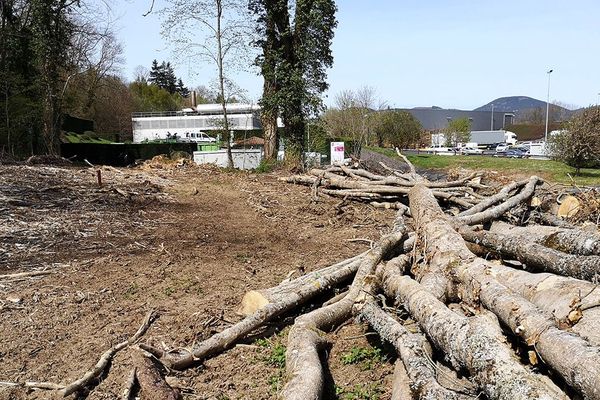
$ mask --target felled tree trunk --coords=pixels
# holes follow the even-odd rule
[[[460,217],[465,216],[473,215],[485,210],[490,207],[500,202],[506,201],[511,196],[511,192],[527,184],[530,180],[523,180],[525,181],[515,182],[504,187],[496,194],[487,198],[481,202],[469,209],[464,211],[459,214]]]
[[[311,272],[296,279],[283,282],[275,287],[259,290],[252,290],[247,292],[242,299],[240,306],[237,312],[242,315],[248,316],[267,305],[273,303],[281,303],[289,301],[290,293],[302,291],[307,287],[315,287],[314,295],[318,294],[318,289],[326,290],[341,283],[350,279],[356,272],[362,259],[367,254],[366,252],[359,255],[322,269]],[[302,301],[307,301],[311,297],[307,297]],[[305,296],[312,295],[306,292]]]
[[[174,369],[185,369],[205,359],[220,353],[230,347],[267,322],[309,300],[348,279],[355,273],[363,259],[359,256],[327,268],[328,272],[320,276],[318,271],[292,281],[283,283],[276,288],[266,290],[278,294],[270,299],[266,298],[267,303],[261,302],[248,302],[246,308],[255,307],[256,310],[241,321],[201,342],[193,347],[191,352],[182,348],[175,352],[166,352],[148,345],[140,345],[143,349],[152,353],[158,357],[162,363]]]
[[[490,232],[510,236],[515,236],[530,242],[533,241],[553,249],[577,255],[600,255],[600,233],[596,232],[590,232],[579,229],[568,229],[550,226],[539,225],[520,227],[514,226],[500,221],[496,221],[491,225]]]
[[[307,400],[320,399],[322,394],[324,377],[319,352],[326,343],[321,333],[328,330],[350,318],[355,301],[365,286],[369,285],[378,263],[386,256],[394,252],[396,248],[405,238],[405,227],[403,223],[402,213],[398,212],[392,232],[381,239],[375,247],[364,257],[348,292],[342,299],[335,303],[315,310],[297,318],[288,335],[288,345],[286,353],[286,368],[289,379],[282,392],[283,399],[292,400]]]
[[[520,237],[502,235],[485,231],[475,231],[468,229],[461,229],[460,232],[464,239],[491,249],[503,255],[519,261],[533,269],[581,279],[593,281],[600,276],[600,256],[580,256],[564,253],[524,239]]]
[[[425,216],[417,221],[417,233],[429,240],[435,239],[435,245],[426,256],[432,259],[439,257],[454,259],[451,263],[447,263],[445,269],[439,272],[452,276],[454,282],[458,283],[462,300],[480,301],[483,305],[501,319],[503,323],[530,345],[534,345],[541,358],[571,386],[588,398],[596,398],[600,393],[600,350],[579,337],[558,329],[550,319],[537,307],[501,284],[488,274],[489,263],[477,257],[468,250],[460,235],[455,231],[447,218],[424,186],[416,186],[414,196],[428,202],[429,206],[418,211],[411,206],[414,215]],[[419,310],[416,303],[412,312],[427,313],[422,318],[429,317],[425,304],[421,304]],[[439,219],[440,223],[423,225],[421,221],[431,221]],[[434,325],[434,320],[424,320],[421,326],[427,331],[424,325],[426,321]],[[437,317],[433,319],[438,321],[438,327],[441,323]],[[401,289],[398,293],[405,297]],[[570,357],[563,356],[569,353]]]
[[[140,351],[136,351],[134,354],[134,361],[136,365],[136,377],[140,387],[141,398],[147,400],[176,400],[180,398],[179,393],[168,385],[159,372],[153,362]]]
[[[418,323],[437,348],[444,352],[446,358],[455,369],[467,369],[473,378],[489,399],[568,399],[558,388],[542,377],[534,374],[519,363],[506,343],[497,321],[490,315],[467,318],[450,310],[424,287],[407,276],[403,276],[393,269],[384,267],[378,271],[386,295],[398,300]]]
[[[423,335],[411,333],[387,313],[377,306],[376,302],[372,299],[365,302],[360,311],[361,316],[380,336],[394,347],[403,365],[410,382],[410,386],[417,399],[473,399],[474,397],[452,391],[441,386],[436,379],[436,372],[431,362],[432,354],[429,344]],[[394,381],[403,378],[395,374]]]
[[[418,281],[431,293],[438,299],[444,300],[447,293],[451,292],[453,287],[449,281],[446,272],[450,268],[473,255],[466,249],[457,249],[452,241],[444,240],[448,232],[448,228],[451,229],[449,219],[443,214],[431,192],[425,185],[419,184],[412,189],[409,195],[410,209],[417,228],[417,233],[425,247],[424,251],[431,257],[426,265],[421,269],[414,271]],[[440,210],[440,213],[432,213],[431,210]]]
[[[596,284],[582,280],[554,275],[549,273],[532,273],[499,265],[488,265],[488,272],[499,282],[532,303],[559,322],[559,327],[575,333],[588,341],[591,345],[600,346],[600,294],[600,290]]]
[[[503,214],[512,208],[518,205],[533,195],[536,186],[539,181],[539,177],[532,176],[522,190],[518,194],[511,197],[509,199],[494,207],[480,211],[471,215],[465,215],[459,216],[455,219],[460,223],[471,225],[480,224],[489,221],[497,219]]]

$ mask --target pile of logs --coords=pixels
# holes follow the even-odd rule
[[[448,182],[431,182],[418,174],[407,159],[408,173],[387,168],[389,175],[381,176],[362,169],[337,166],[283,179],[288,182],[311,186],[313,198],[326,194],[396,210],[393,228],[366,252],[270,288],[247,292],[238,311],[245,316],[241,321],[203,341],[184,349],[164,349],[145,344],[139,346],[153,355],[169,370],[181,370],[192,367],[230,348],[266,324],[322,296],[332,296],[323,305],[297,317],[288,334],[286,358],[287,381],[281,393],[282,398],[290,400],[320,399],[324,391],[324,351],[327,333],[353,317],[367,324],[398,353],[392,390],[392,399],[566,399],[571,398],[600,399],[600,290],[597,283],[600,273],[600,232],[581,229],[539,225],[516,226],[502,221],[504,216],[519,207],[526,207],[542,181],[534,176],[526,180],[512,183],[494,193],[474,175]],[[451,386],[439,379],[435,358],[443,359],[445,371],[468,378]],[[398,315],[406,314],[418,324],[419,330],[408,330]],[[390,303],[407,313],[390,312]],[[334,288],[343,289],[334,296]]]
[[[360,201],[397,210],[393,228],[367,252],[268,289],[251,291],[244,296],[239,311],[246,316],[242,321],[185,350],[168,351],[145,345],[141,345],[171,369],[183,369],[196,365],[234,345],[268,322],[336,288],[350,286],[319,307],[297,317],[288,334],[286,358],[287,382],[281,393],[283,399],[320,399],[324,390],[323,351],[327,333],[353,317],[366,323],[396,350],[398,359],[394,374],[393,399],[535,399],[600,398],[600,294],[596,282],[600,272],[600,233],[541,225],[518,227],[500,222],[503,215],[528,202],[542,181],[536,177],[507,185],[494,194],[485,196],[479,191],[490,191],[473,176],[449,182],[430,182],[416,173],[413,166],[408,173],[391,170],[389,176],[381,176],[362,169],[337,166],[324,170],[311,170],[309,174],[283,178],[287,182],[311,186],[314,198],[322,194]],[[441,355],[447,366],[469,379],[462,387],[446,387],[438,379],[438,367],[431,362],[433,351]],[[382,298],[407,312],[420,328],[417,333],[404,327],[403,321],[381,304]],[[528,364],[516,354],[515,347],[520,347],[529,358]]]

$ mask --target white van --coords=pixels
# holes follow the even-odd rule
[[[216,139],[210,136],[204,132],[185,132],[179,139],[179,141],[183,142],[200,143],[215,143]]]

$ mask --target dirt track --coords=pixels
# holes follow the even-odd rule
[[[0,282],[0,382],[33,380],[69,383],[94,365],[103,351],[133,334],[150,308],[161,314],[142,340],[170,348],[191,345],[239,319],[234,310],[246,290],[272,286],[285,278],[290,271],[311,271],[366,250],[368,243],[346,241],[355,238],[376,239],[388,228],[394,212],[350,205],[337,206],[340,200],[324,199],[317,203],[311,202],[310,189],[278,182],[276,174],[254,175],[243,173],[227,173],[212,169],[164,167],[127,170],[103,169],[104,186],[98,188],[94,172],[90,168],[27,166],[0,166],[0,238],[0,275],[42,268],[56,272],[48,276],[17,282]],[[273,325],[273,331],[258,335],[266,338],[248,346],[239,346],[206,362],[204,366],[181,373],[172,384],[181,388],[184,399],[273,399],[283,379],[280,358],[284,336],[276,333],[293,321],[290,317]],[[331,379],[328,399],[390,398],[387,388],[393,364],[384,351],[376,369],[367,360],[344,366],[341,359],[351,348],[372,349],[363,331],[353,325],[340,328],[334,335],[348,340],[336,340],[330,354]],[[111,399],[120,396],[131,367],[131,349],[118,353],[107,376],[86,397],[90,399]],[[0,387],[0,398],[53,398],[53,393]]]

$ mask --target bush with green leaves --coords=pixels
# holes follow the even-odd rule
[[[576,169],[576,174],[579,175],[581,168],[590,167],[596,167],[600,166],[600,106],[595,106],[587,108],[573,117],[567,124],[565,129],[554,135],[549,138],[548,146],[552,157],[569,165]]]

